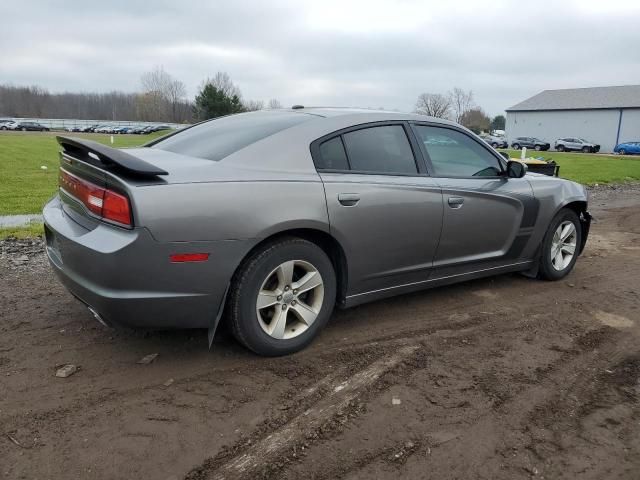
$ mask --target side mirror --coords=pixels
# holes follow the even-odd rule
[[[507,176],[510,178],[520,178],[524,177],[527,172],[528,166],[523,163],[516,161],[511,160],[507,162]]]
[[[499,154],[508,162],[510,161],[510,157],[508,153],[503,151],[500,151]]]

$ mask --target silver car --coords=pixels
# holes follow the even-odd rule
[[[581,138],[571,137],[566,137],[564,138],[560,138],[555,141],[554,148],[558,151],[581,151],[584,153],[597,153],[600,149],[600,145],[593,143]]]
[[[479,137],[494,148],[500,148],[504,149],[509,147],[507,140],[503,137],[486,134],[481,134]]]
[[[309,344],[328,320],[335,306],[348,307],[394,295],[501,273],[520,272],[550,280],[561,279],[571,271],[586,242],[590,223],[585,189],[572,181],[528,173],[524,164],[507,160],[468,130],[451,122],[419,115],[346,109],[298,109],[237,114],[197,124],[139,148],[117,150],[85,139],[61,138],[60,185],[58,194],[44,208],[47,256],[61,281],[104,324],[152,328],[209,328],[210,340],[220,322],[227,322],[236,339],[255,352],[266,355],[289,354]]]

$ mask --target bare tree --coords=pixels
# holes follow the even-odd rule
[[[138,108],[142,115],[150,119],[161,120],[169,120],[175,122],[184,121],[185,109],[180,107],[185,103],[186,92],[186,88],[183,82],[176,79],[164,70],[163,66],[157,66],[151,71],[144,73],[141,77],[142,91],[143,97],[138,99]]]
[[[463,115],[474,106],[473,97],[473,93],[470,89],[467,93],[462,89],[456,86],[448,95],[451,106],[454,116],[454,120],[459,124]]]
[[[267,108],[272,109],[279,109],[283,108],[283,107],[280,101],[274,98],[273,98],[269,100]]]
[[[264,109],[264,102],[259,100],[257,101],[253,100],[250,100],[242,102],[244,110],[248,112],[252,111],[256,111]]]
[[[169,92],[173,78],[166,72],[162,66],[156,66],[153,70],[144,73],[141,77],[141,82],[143,93],[143,102],[139,105],[142,107],[141,112],[143,116],[149,119],[154,118],[163,120],[168,118],[169,110]]]
[[[240,100],[242,97],[240,90],[232,81],[228,73],[224,72],[217,72],[213,78],[207,78],[204,83],[206,84],[210,84],[218,90],[225,94],[226,96],[231,97],[237,96]]]
[[[421,114],[434,117],[447,119],[450,117],[451,103],[450,99],[440,94],[423,93],[419,95],[416,103],[415,112]]]
[[[186,91],[186,86],[181,80],[172,80],[167,87],[168,100],[171,108],[171,118],[172,122],[179,123],[185,120],[184,115],[185,113],[181,107],[185,103]]]
[[[462,115],[460,123],[471,130],[475,133],[478,134],[484,131],[489,131],[491,124],[491,120],[481,108],[476,107],[468,110]]]

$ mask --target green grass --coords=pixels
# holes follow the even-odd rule
[[[536,158],[541,157],[546,160],[554,160],[560,167],[560,176],[586,185],[613,183],[619,183],[640,181],[640,156],[597,155],[593,154],[571,153],[550,151],[544,152],[538,152],[529,149],[526,156]],[[521,152],[516,150],[506,150],[512,158],[520,158]]]
[[[0,215],[39,213],[46,202],[56,192],[59,159],[58,157],[59,147],[54,137],[61,133],[0,132]],[[162,135],[162,131],[151,135],[114,135],[114,147],[127,147],[138,146]],[[110,135],[98,134],[65,133],[70,136],[79,136],[110,145]],[[47,166],[46,170],[40,167]]]
[[[34,222],[26,226],[16,227],[6,227],[4,228],[0,227],[0,240],[5,239],[10,237],[15,238],[31,238],[42,237],[44,233],[43,224]]]

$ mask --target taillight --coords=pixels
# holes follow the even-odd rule
[[[132,226],[130,201],[126,196],[105,188],[96,185],[86,180],[80,178],[62,168],[60,168],[59,185],[61,189],[81,202],[92,213],[104,219],[126,226]]]

